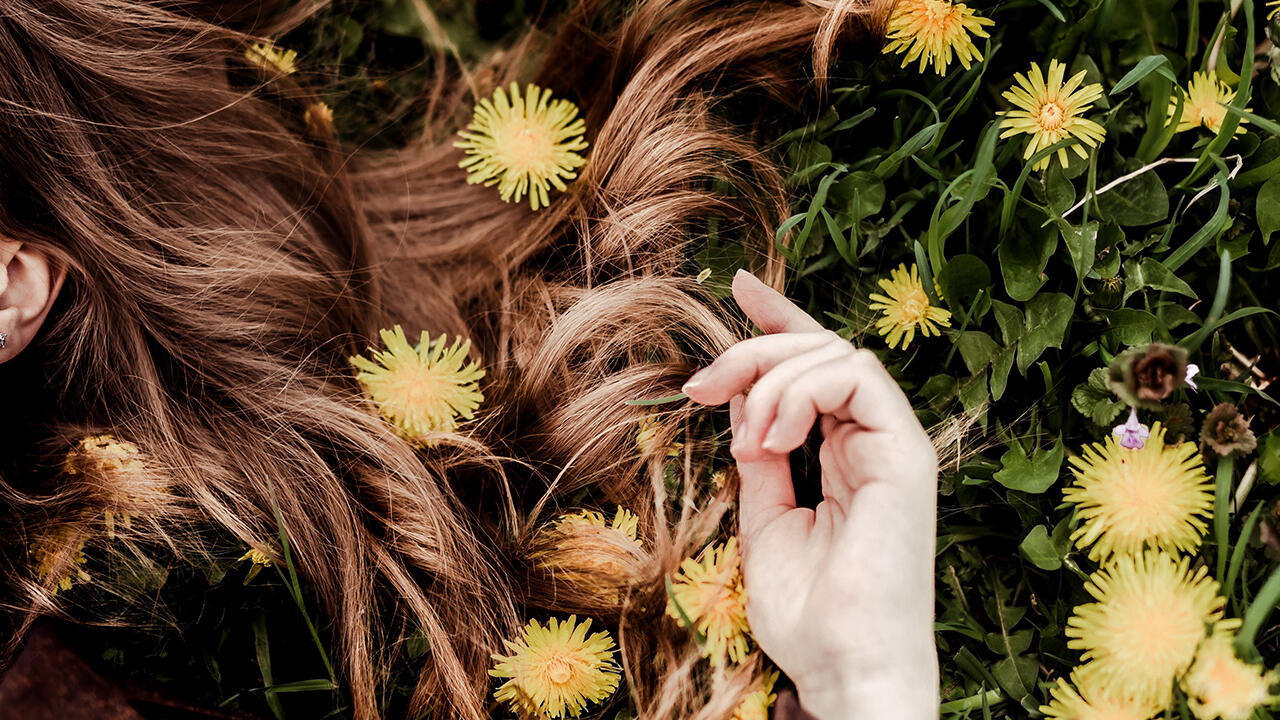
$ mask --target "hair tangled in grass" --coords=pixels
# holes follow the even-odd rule
[[[687,634],[663,622],[663,577],[701,545],[728,507],[733,487],[684,482],[685,503],[668,503],[658,457],[636,457],[634,434],[640,411],[619,399],[670,395],[695,367],[740,337],[685,278],[688,237],[712,217],[757,250],[758,272],[777,286],[784,270],[770,238],[788,206],[782,174],[745,122],[729,123],[718,110],[735,95],[760,111],[803,97],[805,66],[822,81],[837,39],[879,31],[889,0],[643,1],[622,21],[603,26],[603,2],[582,0],[558,20],[556,33],[531,35],[478,72],[441,72],[426,102],[428,124],[423,139],[394,154],[366,155],[342,147],[320,132],[305,81],[285,75],[257,85],[244,82],[244,48],[297,26],[318,6],[237,0],[7,0],[0,13],[0,235],[39,247],[67,271],[67,284],[39,344],[0,369],[5,388],[34,413],[0,419],[0,494],[4,503],[4,604],[15,638],[39,614],[78,615],[55,591],[59,573],[34,576],[26,548],[45,529],[58,526],[84,538],[105,507],[134,498],[122,548],[162,547],[179,559],[204,552],[209,528],[243,547],[274,548],[278,515],[298,569],[323,605],[355,718],[377,718],[385,668],[410,633],[424,633],[429,646],[411,710],[476,720],[488,714],[490,653],[534,610],[588,611],[619,632],[623,663],[642,718],[722,718],[750,688],[749,665],[712,695],[694,668],[700,655]],[[584,108],[592,150],[579,180],[538,214],[463,181],[451,135],[472,100],[516,79],[536,82]],[[419,451],[394,433],[362,397],[347,360],[391,324],[470,337],[488,372],[481,417],[431,450]],[[604,501],[624,502],[640,515],[643,555],[627,555],[636,579],[624,593],[577,595],[525,561],[539,528],[569,495],[588,486]],[[107,432],[135,444],[147,457],[134,474],[61,473],[62,457],[84,437]],[[672,436],[694,412],[683,406],[666,413],[663,431]],[[682,464],[688,474],[700,473],[694,442],[684,442]],[[149,489],[141,495],[117,486],[130,476]],[[72,551],[48,562],[70,568]]]

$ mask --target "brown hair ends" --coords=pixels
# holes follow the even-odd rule
[[[482,718],[490,712],[489,657],[527,611],[593,610],[618,633],[633,699],[643,718],[724,717],[747,685],[745,673],[710,680],[696,669],[697,650],[684,632],[661,620],[662,578],[709,536],[730,505],[732,480],[712,495],[687,497],[673,517],[656,459],[634,453],[635,409],[618,400],[673,393],[691,369],[740,337],[687,276],[686,243],[711,215],[757,249],[763,274],[777,286],[784,270],[771,236],[789,205],[781,171],[748,121],[731,123],[720,109],[734,95],[787,104],[805,92],[799,74],[807,58],[820,79],[842,32],[879,27],[889,3],[645,0],[615,25],[599,26],[603,2],[575,4],[551,35],[532,35],[479,71],[441,74],[424,140],[395,153],[361,155],[302,132],[310,91],[292,78],[272,78],[262,88],[227,78],[244,72],[244,47],[304,20],[319,4],[113,0],[14,0],[0,12],[0,165],[0,234],[40,246],[68,270],[66,294],[40,348],[47,383],[24,362],[0,368],[6,382],[36,381],[55,413],[37,447],[3,448],[45,472],[17,472],[0,480],[11,523],[5,603],[19,627],[43,612],[77,616],[27,564],[26,543],[52,526],[83,534],[116,492],[109,479],[60,475],[59,458],[83,435],[107,431],[136,443],[166,480],[168,495],[139,512],[139,534],[179,555],[204,552],[192,527],[211,524],[243,546],[271,549],[280,528],[328,621],[354,718],[376,719],[385,672],[404,637],[419,632],[430,644],[410,713]],[[582,177],[540,214],[499,202],[491,189],[465,184],[450,137],[476,94],[513,79],[537,81],[578,102],[586,113],[592,146]],[[390,323],[470,336],[489,373],[482,417],[437,450],[420,451],[395,435],[361,396],[346,360]],[[535,532],[576,490],[586,487],[641,514],[646,552],[626,559],[637,578],[615,603],[594,603],[553,578],[537,578],[521,558]],[[664,415],[665,433],[688,426],[694,411],[680,404]],[[691,439],[686,445],[685,473],[700,473]],[[708,705],[708,682],[723,683]]]

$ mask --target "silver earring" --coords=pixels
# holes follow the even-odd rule
[[[4,332],[0,332],[0,350],[2,350],[6,347],[7,343],[7,336]]]

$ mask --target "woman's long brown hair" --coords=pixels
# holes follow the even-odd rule
[[[6,0],[0,15],[0,235],[42,248],[68,272],[67,286],[39,346],[0,370],[3,383],[43,412],[36,423],[5,433],[0,486],[12,526],[5,535],[6,603],[19,630],[41,613],[75,615],[24,557],[28,542],[56,526],[79,535],[119,497],[143,498],[131,536],[187,554],[207,526],[245,546],[273,548],[278,516],[301,574],[323,605],[356,719],[377,718],[383,674],[409,633],[423,633],[430,647],[415,695],[413,712],[475,720],[488,715],[490,655],[528,613],[585,611],[619,632],[626,672],[641,718],[724,718],[745,690],[753,665],[722,679],[710,702],[689,634],[661,620],[664,576],[688,553],[697,551],[728,506],[733,483],[701,496],[685,482],[683,504],[668,503],[658,457],[635,457],[634,433],[640,410],[620,400],[671,394],[694,367],[739,337],[687,279],[686,243],[710,217],[758,249],[758,272],[780,285],[783,268],[771,238],[789,203],[780,170],[741,116],[731,125],[719,110],[730,96],[766,110],[802,98],[809,71],[822,83],[835,43],[850,30],[877,29],[889,0],[642,1],[616,27],[601,27],[602,1],[583,0],[558,20],[554,35],[533,35],[483,67],[442,74],[429,99],[425,136],[399,153],[355,154],[304,128],[305,83],[282,77],[259,88],[245,85],[246,45],[298,25],[317,5],[195,0]],[[450,139],[476,95],[513,79],[532,80],[581,105],[592,147],[583,176],[541,213],[501,202],[491,189],[464,184]],[[482,416],[437,448],[420,451],[396,436],[362,397],[347,364],[382,328],[398,322],[410,329],[465,334],[488,370]],[[637,581],[620,596],[577,591],[525,562],[538,526],[585,486],[641,513],[645,553],[625,559]],[[113,487],[111,478],[56,473],[61,456],[83,435],[108,431],[143,448],[156,490]],[[660,447],[692,418],[692,408],[667,410]],[[683,459],[686,475],[704,472],[689,441]]]

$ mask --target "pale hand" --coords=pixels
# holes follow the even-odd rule
[[[858,350],[751,275],[740,270],[733,283],[734,300],[765,335],[739,342],[692,378],[684,390],[694,402],[714,406],[729,402],[733,439],[731,449],[741,477],[740,528],[749,622],[759,646],[796,684],[803,707],[820,720],[919,720],[938,716],[938,668],[933,636],[933,569],[936,515],[937,456],[902,390],[870,351]],[[797,508],[788,456],[804,442],[816,421],[825,437],[820,449],[823,499],[815,509]]]

